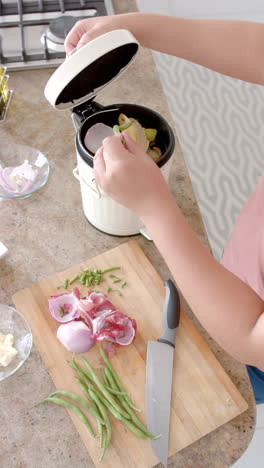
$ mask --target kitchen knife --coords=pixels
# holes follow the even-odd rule
[[[146,415],[148,431],[155,435],[162,435],[157,439],[151,441],[151,445],[156,455],[163,464],[167,465],[168,452],[169,430],[171,403],[171,394],[174,352],[176,336],[176,330],[179,324],[180,314],[180,300],[178,292],[174,284],[170,279],[165,282],[165,298],[163,306],[162,329],[162,336],[156,341],[149,341],[147,348],[146,375]]]

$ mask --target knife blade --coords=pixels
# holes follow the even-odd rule
[[[149,341],[147,347],[146,374],[146,418],[148,431],[155,435],[161,435],[161,437],[151,441],[151,445],[156,455],[163,464],[167,465],[168,452],[169,432],[170,415],[171,405],[171,394],[173,367],[174,352],[176,337],[176,331],[179,324],[180,314],[180,300],[178,292],[175,285],[170,279],[165,282],[165,297],[163,305],[162,320],[162,336],[156,341]]]

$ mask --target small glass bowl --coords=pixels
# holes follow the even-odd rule
[[[3,335],[12,334],[14,337],[14,341],[13,346],[17,349],[17,354],[13,358],[9,364],[9,365],[5,367],[0,364],[0,382],[13,374],[22,366],[29,356],[32,348],[33,340],[32,334],[30,326],[28,322],[22,314],[15,309],[6,305],[0,304],[0,334]]]
[[[48,179],[50,171],[50,165],[48,160],[45,155],[41,153],[38,149],[22,145],[7,142],[0,146],[0,168],[21,166],[27,159],[28,162],[36,172],[36,178],[26,192],[20,193],[14,192],[5,188],[0,184],[0,198],[12,199],[13,198],[27,198],[45,185]]]

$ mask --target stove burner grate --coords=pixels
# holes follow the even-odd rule
[[[64,52],[64,42],[67,35],[74,25],[81,17],[77,17],[66,15],[55,18],[51,21],[47,29],[47,30],[44,34],[41,39],[42,45],[46,40],[47,49],[65,53]]]
[[[65,58],[65,53],[63,44],[66,36],[70,29],[79,19],[97,16],[106,16],[111,6],[107,9],[106,4],[112,0],[44,0],[28,1],[18,0],[10,3],[0,0],[0,63],[8,68],[8,70],[14,70],[24,68],[41,68],[59,65]],[[20,43],[15,54],[8,54],[4,49],[4,45],[1,36],[1,30],[4,33],[7,28],[11,29],[15,28],[19,30]],[[31,26],[43,26],[48,28],[40,38],[40,45],[39,50],[28,50],[30,46],[26,46],[26,36],[25,29]],[[54,18],[55,13],[58,12],[58,17]],[[72,16],[75,11],[78,16]]]

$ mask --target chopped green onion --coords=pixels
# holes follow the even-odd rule
[[[117,295],[122,296],[122,293],[117,289],[112,290],[117,294]]]
[[[80,278],[80,275],[76,274],[69,282],[69,286],[70,285],[76,281]]]
[[[116,266],[118,267],[111,267],[102,271],[103,274],[106,273],[110,272],[117,269],[120,269],[120,267]]]
[[[61,307],[59,311],[59,315],[62,317],[65,317],[63,316],[69,313],[69,310],[65,309],[67,308]]]

